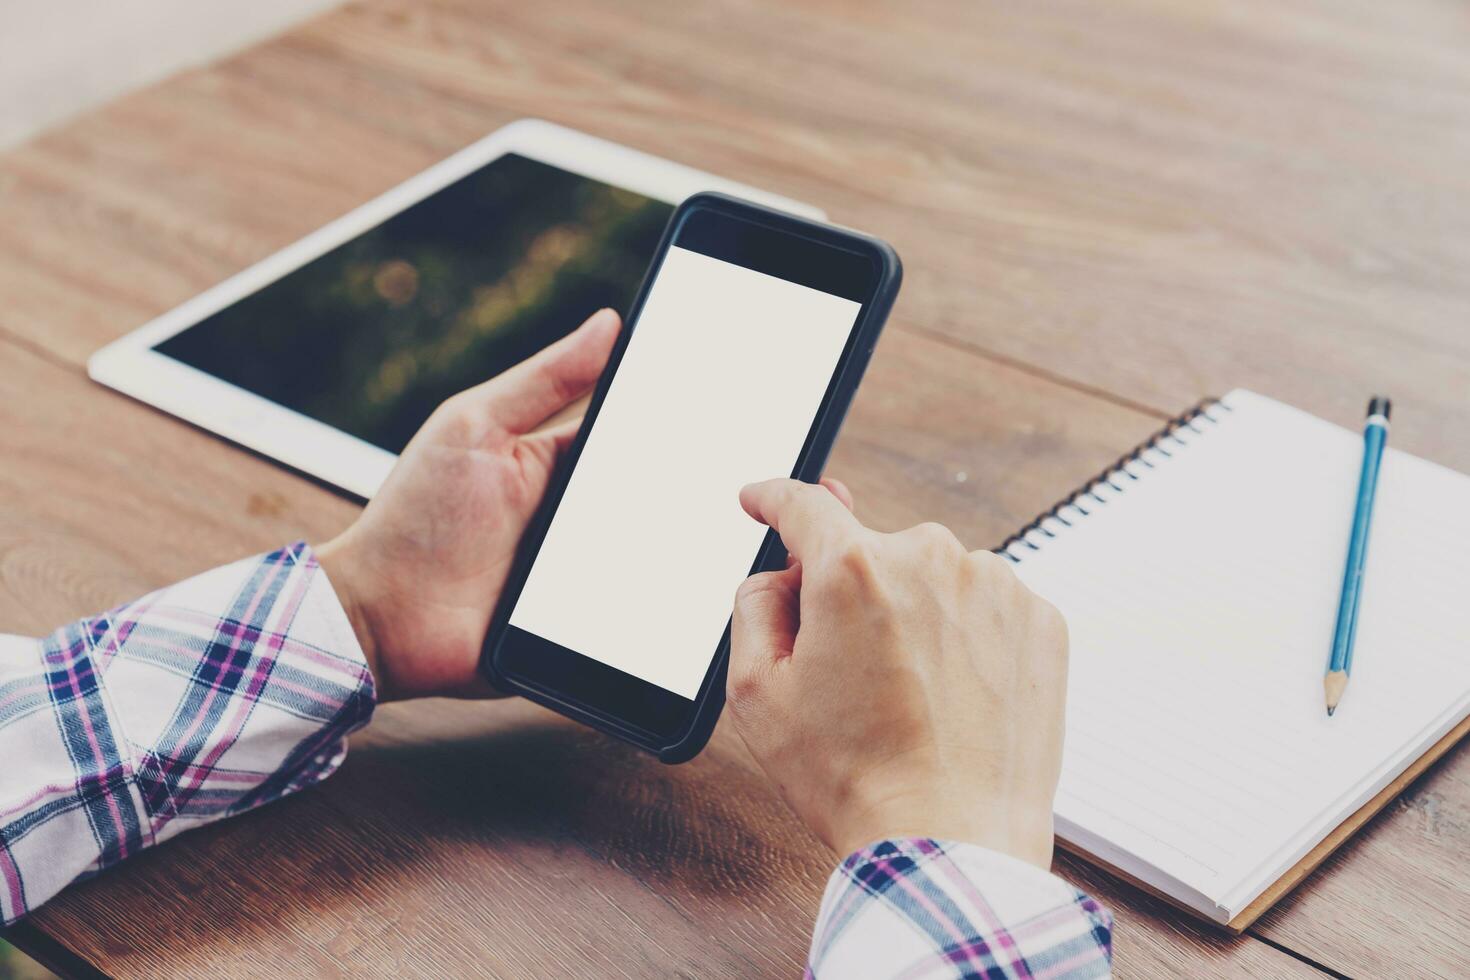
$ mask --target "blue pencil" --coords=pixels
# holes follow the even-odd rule
[[[1364,431],[1364,450],[1356,503],[1330,659],[1324,682],[1327,715],[1333,715],[1344,693],[1352,667],[1357,622],[1371,522],[1381,460],[1389,429],[1391,402],[1386,398],[1376,396],[1369,401]]]

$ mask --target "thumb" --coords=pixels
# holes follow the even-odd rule
[[[791,656],[799,624],[799,594],[802,568],[799,564],[783,570],[753,575],[744,581],[737,592],[731,627],[731,647],[727,686],[727,700],[738,722],[759,712],[760,706],[769,700],[772,685],[782,661]]]
[[[526,434],[592,389],[605,368],[622,323],[615,310],[603,309],[592,315],[576,330],[503,373],[464,392],[464,398],[482,413],[495,421],[500,429],[515,435]]]

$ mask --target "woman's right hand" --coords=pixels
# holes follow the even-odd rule
[[[1067,630],[1060,613],[1021,583],[1005,559],[989,552],[968,553],[951,532],[932,523],[891,535],[866,529],[828,489],[791,480],[774,480],[745,487],[740,502],[751,516],[777,530],[794,562],[787,570],[751,576],[738,592],[733,619],[727,705],[747,746],[790,805],[828,845],[844,855],[882,838],[919,836],[971,842],[1049,868],[1053,847],[1052,805],[1061,765],[1067,661]]]

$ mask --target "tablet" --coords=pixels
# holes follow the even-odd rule
[[[360,497],[372,497],[408,440],[441,401],[504,370],[572,330],[599,307],[628,310],[674,206],[697,191],[718,190],[797,214],[821,217],[810,207],[543,121],[525,119],[511,124],[93,354],[87,369],[94,380]]]

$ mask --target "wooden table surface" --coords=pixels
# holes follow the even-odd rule
[[[1243,0],[1014,3],[737,0],[715,3],[370,0],[344,8],[278,39],[117,102],[0,156],[0,629],[38,632],[218,563],[299,537],[322,541],[353,519],[357,505],[176,421],[89,383],[83,360],[103,344],[510,120],[537,115],[824,206],[835,220],[888,237],[904,256],[908,281],[829,469],[854,487],[863,516],[882,528],[940,519],[974,547],[988,546],[1202,395],[1244,385],[1353,425],[1370,390],[1395,396],[1395,445],[1470,470],[1470,11],[1446,0]],[[787,814],[726,725],[696,762],[671,769],[525,704],[419,704],[385,708],[336,778],[285,802],[173,841],[56,898],[14,934],[24,944],[58,943],[115,976],[410,974],[796,976],[831,857]],[[1070,858],[1057,867],[1117,912],[1116,969],[1123,976],[1457,974],[1470,961],[1470,753],[1462,745],[1242,938],[1220,936]]]

